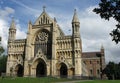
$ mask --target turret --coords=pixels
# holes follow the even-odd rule
[[[104,48],[102,44],[101,46],[101,52],[104,57]]]
[[[14,41],[16,37],[16,28],[15,23],[13,18],[12,21],[12,22],[9,29],[9,36],[8,41]]]
[[[103,45],[101,45],[101,71],[103,71],[106,65],[105,64],[105,54]],[[101,75],[101,79],[106,78],[106,77],[102,72]]]
[[[28,26],[28,32],[30,35],[32,28],[32,23],[33,22],[29,21]]]
[[[81,65],[82,67],[82,60],[81,55],[82,57],[82,46],[81,42],[80,33],[79,28],[80,30],[80,24],[79,19],[77,13],[75,8],[73,17],[72,22],[72,63],[74,67],[74,72],[73,72],[75,76],[80,75],[84,74],[83,73]]]
[[[74,15],[72,21],[72,34],[75,38],[75,36],[78,37],[80,36],[80,30],[79,32],[80,24],[79,19],[77,13],[76,8],[74,11]]]

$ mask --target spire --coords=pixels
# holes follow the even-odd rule
[[[29,20],[29,24],[32,24],[31,20]]]
[[[12,22],[10,26],[10,29],[15,29],[16,28],[14,20],[14,18],[12,18]]]
[[[45,12],[45,10],[46,6],[43,6],[43,12]]]
[[[80,22],[79,21],[76,9],[74,11],[74,15],[72,21],[72,23],[76,22]]]
[[[12,41],[16,40],[15,39],[16,33],[16,26],[15,25],[14,18],[12,18],[12,22],[9,29],[9,39],[7,40]]]
[[[32,27],[32,24],[31,20],[29,20],[28,27],[29,31]]]
[[[80,32],[79,27],[80,29],[80,24],[76,10],[75,8],[74,13],[74,15],[72,21],[72,35],[75,37],[80,37]]]
[[[101,47],[101,53],[104,57],[104,48],[102,44]]]
[[[101,45],[101,49],[104,49],[103,44]]]
[[[57,21],[55,17],[54,18],[54,22],[58,23],[57,22]]]

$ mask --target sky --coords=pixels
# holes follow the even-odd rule
[[[38,17],[39,17],[43,10],[43,6],[47,7],[46,8],[46,11],[51,18],[54,18],[54,16],[57,20],[57,22],[63,31],[66,35],[71,35],[72,30],[71,32],[72,27],[71,23],[74,12],[74,9],[77,9],[78,16],[80,21],[80,33],[82,41],[82,48],[83,52],[89,52],[100,51],[101,46],[103,45],[105,50],[105,55],[106,63],[110,62],[108,61],[120,62],[120,43],[116,44],[117,43],[113,42],[111,37],[109,34],[115,27],[116,22],[115,20],[111,18],[110,21],[107,21],[103,19],[101,19],[99,15],[96,14],[92,11],[96,6],[97,8],[100,1],[101,0],[0,0],[0,36],[2,37],[2,41],[1,44],[7,51],[8,28],[9,29],[12,19],[13,18],[14,18],[16,25],[17,30],[16,37],[17,39],[21,39],[26,38],[26,37],[28,22],[31,21],[33,25],[34,24]]]

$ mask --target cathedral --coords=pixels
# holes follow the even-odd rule
[[[64,33],[58,24],[55,18],[51,18],[46,11],[44,7],[43,10],[41,14],[33,24],[31,21],[29,21],[28,26],[28,30],[26,39],[16,39],[16,29],[17,29],[15,24],[14,19],[13,19],[9,29],[8,46],[8,53],[6,75],[10,76],[12,75],[22,77],[22,76],[27,77],[37,77],[50,76],[67,77],[71,77],[75,76],[77,77],[88,76],[100,78],[102,77],[102,75],[101,71],[104,69],[105,65],[104,47],[102,45],[99,52],[82,52],[82,40],[80,34],[80,22],[76,10],[74,10],[74,14],[72,20],[71,19],[72,34],[70,35],[65,35]]]

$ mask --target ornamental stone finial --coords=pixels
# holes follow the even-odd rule
[[[46,6],[43,6],[43,12],[45,12],[45,10]]]

